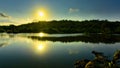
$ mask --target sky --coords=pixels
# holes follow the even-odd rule
[[[29,23],[35,21],[41,21],[46,20],[44,21],[59,20],[76,20],[80,21],[85,20],[94,20],[92,19],[107,20],[105,19],[112,21],[120,21],[120,0],[0,0],[0,25],[17,24],[15,25],[20,24]],[[44,16],[41,16],[37,13],[41,12],[44,13]]]

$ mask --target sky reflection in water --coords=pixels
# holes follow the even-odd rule
[[[92,59],[93,57],[93,55],[91,53],[92,50],[101,51],[105,53],[106,55],[111,57],[111,54],[112,56],[115,50],[120,49],[120,43],[109,44],[99,43],[91,43],[89,42],[87,43],[79,41],[66,42],[56,41],[55,42],[48,40],[43,40],[45,41],[38,39],[34,39],[26,37],[15,35],[0,35],[0,68],[72,68],[75,66],[73,65],[76,60],[84,58]],[[41,38],[43,38],[42,36]]]

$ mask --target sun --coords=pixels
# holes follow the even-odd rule
[[[38,8],[34,10],[33,14],[34,18],[32,18],[36,21],[45,21],[49,19],[49,13],[47,9],[43,8]]]
[[[38,14],[41,18],[42,17],[44,16],[44,12],[40,12],[42,11],[38,12]]]

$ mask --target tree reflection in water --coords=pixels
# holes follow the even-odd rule
[[[120,42],[120,35],[109,35],[95,34],[91,34],[87,35],[83,35],[75,36],[71,36],[57,37],[42,37],[42,38],[38,36],[28,36],[28,38],[40,40],[45,41],[46,40],[56,42],[56,41],[65,42],[79,42],[79,41],[87,43],[100,43],[113,44],[119,42]]]

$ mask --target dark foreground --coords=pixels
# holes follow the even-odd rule
[[[112,60],[109,60],[108,57],[104,56],[103,53],[94,51],[91,52],[95,55],[95,58],[93,60],[89,60],[85,59],[84,60],[76,61],[75,66],[75,68],[120,68],[120,62],[119,64],[120,60],[119,62],[120,56],[120,50],[119,50],[115,52]]]

